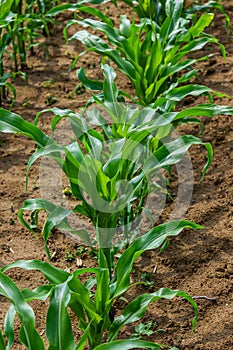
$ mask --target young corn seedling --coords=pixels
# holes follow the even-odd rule
[[[197,70],[193,67],[197,61],[207,59],[208,55],[197,59],[186,58],[188,54],[204,48],[206,44],[211,43],[219,44],[221,46],[224,57],[225,51],[216,38],[203,33],[204,28],[209,26],[212,20],[214,15],[209,13],[202,15],[193,25],[192,21],[181,17],[182,11],[182,2],[178,2],[176,7],[170,9],[165,20],[161,26],[155,22],[142,17],[140,23],[131,22],[125,15],[121,16],[119,29],[115,27],[113,23],[109,18],[103,19],[103,15],[101,15],[101,21],[88,18],[80,21],[73,20],[68,23],[67,27],[77,22],[85,28],[89,27],[97,31],[103,32],[108,39],[108,42],[96,35],[92,34],[86,30],[79,31],[72,36],[69,40],[75,39],[81,41],[87,48],[86,52],[93,51],[107,57],[115,63],[120,71],[124,73],[132,83],[135,89],[135,99],[134,101],[142,105],[154,105],[159,97],[164,97],[168,100],[174,96],[172,107],[174,107],[181,99],[190,94],[196,96],[203,93],[208,93],[208,88],[195,84],[183,85],[197,75]]]
[[[35,11],[40,14],[43,15],[47,14],[48,11],[52,8],[59,4],[60,1],[58,0],[36,0],[30,1],[27,0],[28,5],[32,7],[33,8],[30,12]]]
[[[149,304],[154,301],[164,298],[169,300],[175,297],[182,297],[193,305],[195,316],[192,323],[194,329],[197,319],[197,306],[194,300],[187,294],[179,290],[173,290],[162,288],[155,292],[143,294],[137,297],[126,306],[119,315],[115,315],[115,303],[128,289],[134,287],[130,283],[130,274],[134,263],[139,256],[145,251],[158,248],[170,236],[175,236],[181,232],[183,228],[198,229],[199,225],[185,221],[172,222],[158,226],[143,236],[134,241],[132,245],[126,249],[112,269],[113,273],[110,277],[108,266],[103,249],[99,249],[98,258],[98,267],[81,269],[77,270],[72,274],[54,267],[48,263],[36,260],[24,261],[17,261],[1,269],[0,276],[0,295],[9,299],[11,305],[5,317],[4,328],[5,339],[0,331],[0,350],[10,349],[14,342],[14,320],[17,313],[21,319],[20,340],[28,350],[45,350],[45,342],[35,328],[35,316],[33,310],[28,302],[34,300],[44,301],[49,298],[50,302],[47,314],[46,325],[46,337],[49,344],[49,349],[67,349],[71,350],[82,349],[88,344],[90,350],[102,350],[142,348],[147,349],[176,349],[176,348],[136,339],[122,340],[117,339],[118,335],[123,327],[139,320],[143,317]],[[35,290],[26,289],[20,290],[17,286],[6,274],[7,270],[18,267],[27,270],[36,270],[41,272],[47,280],[47,284],[38,286]],[[97,276],[82,283],[78,277],[85,273]],[[83,332],[81,338],[76,341],[73,332],[73,326]],[[67,308],[72,310],[76,318],[76,323],[72,323]]]
[[[121,121],[115,122],[110,133],[114,137],[118,136],[110,142],[104,142],[104,136],[88,126],[83,118],[79,114],[68,111],[64,112],[57,109],[51,109],[55,114],[56,123],[61,117],[66,117],[72,125],[75,135],[79,142],[75,141],[68,146],[60,145],[40,131],[35,125],[28,123],[15,114],[1,110],[0,125],[0,131],[19,132],[25,134],[35,140],[39,147],[28,163],[28,169],[40,156],[46,156],[54,158],[62,168],[69,180],[72,194],[83,203],[78,205],[72,210],[67,210],[46,200],[38,199],[27,200],[20,211],[19,215],[22,223],[32,231],[35,226],[36,212],[44,209],[48,215],[42,233],[47,248],[47,241],[54,226],[80,236],[87,244],[91,244],[88,233],[83,230],[75,230],[70,227],[66,219],[72,212],[81,214],[89,217],[94,226],[98,228],[98,244],[110,248],[118,227],[123,229],[123,238],[126,244],[130,243],[130,231],[131,225],[135,225],[144,205],[144,200],[148,193],[150,176],[164,167],[178,163],[192,144],[203,144],[208,151],[208,162],[203,171],[203,176],[211,162],[212,152],[210,144],[204,144],[199,139],[187,134],[173,141],[159,144],[158,135],[161,139],[167,135],[166,123],[170,129],[169,121],[162,118],[155,122],[150,120],[143,126],[137,123],[141,120],[140,112],[131,110],[127,111],[135,120],[136,129],[133,125],[127,125]],[[26,209],[32,211],[33,224],[29,225],[23,218],[23,214]],[[152,110],[143,113],[149,118]],[[119,136],[124,131],[126,136]],[[63,153],[66,159],[61,158]],[[108,232],[106,238],[104,232]],[[136,198],[140,198],[139,203]]]
[[[60,2],[56,0],[36,0],[32,1],[30,0],[26,0],[26,6],[24,14],[24,18],[25,22],[24,31],[25,40],[27,44],[27,49],[33,54],[35,46],[42,45],[38,39],[43,36],[47,37],[50,35],[50,31],[55,25],[54,19],[52,15],[48,15],[48,11],[50,10]],[[47,48],[44,44],[46,51],[47,55]]]
[[[27,77],[25,73],[18,71],[20,72],[15,73],[11,72],[4,73],[2,76],[0,73],[0,107],[1,107],[3,102],[5,101],[9,103],[10,103],[10,107],[12,107],[16,99],[17,92],[15,87],[13,83],[10,81],[15,80],[16,76],[19,75],[26,81],[27,81]],[[13,95],[13,98],[10,97],[10,91]]]
[[[2,106],[2,102],[7,98],[7,90],[11,89],[15,97],[16,93],[15,89],[12,84],[8,81],[10,75],[9,73],[5,71],[5,69],[3,61],[4,54],[6,51],[8,47],[11,42],[11,39],[8,33],[6,33],[4,29],[7,25],[8,21],[10,21],[13,17],[9,15],[9,11],[8,6],[6,2],[2,2],[1,5],[0,10],[1,8],[0,15],[0,106]]]
[[[115,316],[115,303],[130,288],[134,286],[130,281],[130,273],[137,258],[145,251],[162,247],[169,237],[178,235],[184,228],[197,229],[201,227],[185,220],[169,222],[154,228],[146,234],[138,238],[125,249],[116,263],[113,254],[113,234],[124,209],[139,196],[146,173],[171,162],[164,147],[157,150],[160,163],[150,156],[142,170],[138,157],[144,155],[146,151],[142,147],[149,135],[139,123],[139,111],[125,111],[125,120],[118,105],[112,110],[113,104],[106,104],[114,121],[112,131],[109,128],[106,138],[114,137],[114,141],[104,149],[103,136],[95,130],[90,128],[81,116],[70,111],[52,110],[56,115],[52,124],[53,130],[62,117],[67,117],[70,121],[77,139],[82,142],[82,149],[77,141],[67,146],[60,146],[51,138],[42,133],[39,128],[16,115],[4,110],[0,110],[0,129],[6,132],[20,132],[30,137],[37,142],[39,148],[29,162],[29,166],[42,154],[51,156],[59,163],[69,178],[72,192],[78,199],[82,199],[82,204],[75,207],[73,212],[79,212],[88,216],[96,227],[98,246],[98,268],[80,269],[71,274],[42,261],[18,261],[3,268],[0,274],[0,294],[9,299],[11,304],[4,323],[5,340],[1,334],[0,350],[5,350],[13,344],[14,338],[13,324],[17,313],[21,321],[20,341],[30,350],[45,349],[45,343],[35,328],[35,316],[28,302],[32,300],[42,300],[50,299],[46,324],[46,337],[50,349],[84,349],[87,342],[90,349],[98,350],[123,348],[130,349],[135,347],[156,349],[169,348],[155,343],[137,340],[116,340],[123,326],[141,319],[150,303],[162,298],[171,299],[178,296],[186,299],[193,306],[195,315],[193,322],[194,328],[197,317],[197,306],[190,296],[181,291],[163,288],[155,292],[141,295],[128,304],[119,316]],[[53,225],[80,235],[88,243],[90,239],[84,230],[74,232],[66,220],[70,211],[41,199],[34,199],[26,201],[19,216],[28,228],[33,229],[22,218],[21,214],[26,210],[32,210],[34,219],[38,210],[45,209],[48,215],[43,231],[44,239],[49,235]],[[32,291],[27,289],[20,290],[17,286],[5,273],[8,269],[18,267],[23,269],[40,271],[48,280],[48,284],[42,285]],[[181,147],[184,140],[179,139],[177,144],[170,142],[173,146],[170,153],[178,159],[195,140],[186,140],[186,144]],[[79,341],[75,340],[68,308],[76,315],[79,330],[83,333]],[[125,186],[121,196],[117,199],[118,183],[122,180],[127,180],[128,190]],[[83,283],[78,279],[84,272],[96,276]],[[80,195],[85,191],[89,199]],[[65,151],[65,160],[59,155]],[[140,128],[134,131],[137,124]],[[124,132],[126,137],[119,136]]]
[[[2,0],[1,3],[1,16],[0,14],[1,22],[0,20],[1,31],[3,31],[4,35],[7,35],[10,41],[11,46],[11,50],[7,52],[9,56],[13,62],[14,66],[14,70],[16,73],[19,69],[19,60],[22,70],[26,64],[26,52],[25,43],[23,35],[24,19],[22,13],[22,1],[18,0],[17,1],[13,0]]]
[[[54,139],[45,135],[35,126],[24,121],[18,116],[7,111],[1,110],[0,121],[0,130],[8,132],[22,132],[36,141],[39,148],[29,160],[27,172],[36,160],[42,156],[47,156],[56,160],[69,179],[72,195],[82,202],[70,211],[46,201],[40,199],[26,201],[20,213],[20,220],[32,231],[35,224],[35,212],[44,209],[48,214],[48,219],[44,226],[43,235],[46,244],[53,226],[60,226],[74,234],[79,234],[90,245],[89,234],[83,230],[74,231],[65,220],[72,212],[79,213],[90,218],[94,226],[99,228],[100,238],[104,237],[103,232],[108,228],[108,234],[104,242],[97,242],[101,246],[111,246],[113,237],[120,229],[125,245],[130,244],[132,238],[140,223],[140,218],[146,199],[152,188],[163,189],[164,183],[158,184],[156,178],[161,170],[173,165],[180,161],[191,145],[202,143],[208,151],[208,160],[203,172],[203,177],[212,160],[212,149],[210,144],[205,144],[201,140],[190,135],[185,135],[172,140],[172,131],[177,124],[184,122],[200,114],[210,116],[219,112],[218,106],[200,106],[175,113],[157,113],[149,107],[143,109],[118,102],[118,90],[114,82],[115,72],[111,67],[103,65],[105,79],[103,84],[104,96],[104,102],[97,96],[93,95],[98,105],[104,109],[109,118],[101,114],[98,109],[94,108],[87,113],[88,121],[81,115],[68,110],[61,110],[55,107],[46,111],[54,112],[55,116],[52,124],[53,133],[59,121],[63,118],[67,118],[72,128],[76,141],[67,146],[56,143]],[[33,210],[33,223],[31,227],[23,218],[24,210]],[[232,109],[223,106],[222,113],[231,113]],[[61,218],[60,223],[55,217]],[[110,226],[113,230],[110,236]],[[63,153],[65,159],[61,158]]]
[[[226,28],[229,24],[229,18],[219,0],[215,1],[216,0],[210,0],[203,4],[197,1],[191,0],[178,1],[170,0],[145,0],[147,1],[140,0],[136,1],[128,0],[120,0],[130,6],[133,11],[136,12],[139,18],[146,18],[151,19],[157,23],[158,25],[162,25],[171,9],[176,12],[176,8],[182,3],[182,17],[186,18],[190,15],[194,15],[198,12],[204,12],[212,10],[217,10],[224,14],[226,19]],[[113,3],[117,6],[120,1],[113,0]]]
[[[38,1],[34,2],[30,1],[14,0],[2,0],[0,6],[1,11],[0,14],[0,28],[4,35],[6,35],[10,39],[11,49],[7,52],[14,65],[14,71],[18,73],[19,67],[23,70],[27,64],[27,50],[32,50],[34,46],[39,44],[38,37],[42,36],[42,31],[49,35],[48,23],[54,23],[52,16],[48,16],[45,12],[49,6],[53,4],[49,2]],[[2,50],[6,50],[4,46]]]
[[[208,160],[202,174],[202,179],[211,162],[212,156],[212,149],[210,143],[203,143],[200,139],[190,135],[184,135],[172,140],[172,130],[181,123],[192,122],[198,122],[198,116],[212,116],[216,114],[233,114],[232,107],[213,105],[200,105],[177,112],[156,112],[150,107],[141,109],[137,106],[126,105],[118,102],[119,94],[117,87],[114,81],[116,74],[111,67],[104,65],[103,69],[105,77],[103,85],[103,95],[101,100],[97,95],[93,95],[93,99],[106,113],[102,114],[96,107],[87,112],[87,119],[80,114],[71,111],[54,108],[48,110],[56,115],[52,123],[52,131],[54,132],[60,120],[66,118],[69,122],[74,133],[75,139],[70,145],[59,145],[53,138],[46,135],[36,126],[25,121],[17,115],[5,110],[0,109],[0,131],[7,132],[18,132],[26,135],[36,141],[38,148],[29,161],[27,171],[36,160],[43,156],[51,157],[59,164],[69,180],[72,195],[82,202],[72,210],[68,210],[41,199],[35,199],[26,201],[19,214],[22,222],[32,231],[36,221],[36,211],[43,209],[48,213],[48,217],[42,233],[46,244],[52,229],[55,226],[81,236],[87,244],[91,244],[88,233],[83,230],[73,230],[65,219],[73,212],[88,216],[95,227],[99,229],[100,238],[105,236],[100,233],[108,229],[108,234],[105,242],[98,242],[100,246],[111,246],[118,227],[123,230],[122,234],[126,244],[130,244],[131,240],[129,232],[138,227],[138,220],[143,209],[145,200],[151,188],[152,177],[168,167],[178,163],[191,146],[197,144],[206,146],[208,154]],[[23,213],[26,209],[32,211],[33,224],[29,225],[23,218]],[[112,227],[112,235],[109,234]]]
[[[16,89],[11,80],[15,80],[16,76],[19,75],[24,79],[27,80],[26,76],[23,72],[17,71],[19,72],[12,72],[6,69],[4,65],[4,60],[6,52],[9,57],[9,46],[12,42],[12,38],[6,30],[9,24],[14,21],[15,15],[9,11],[9,2],[4,2],[4,0],[1,4],[0,21],[0,106],[2,106],[3,101],[9,100],[9,95],[11,91],[13,93],[13,97],[11,106],[16,98]]]
[[[91,218],[96,224],[97,239],[99,244],[98,255],[98,268],[80,269],[71,274],[42,261],[19,261],[11,264],[2,269],[0,275],[0,294],[9,299],[11,304],[4,323],[5,340],[1,335],[1,350],[7,350],[14,342],[14,324],[15,314],[19,315],[21,322],[20,340],[27,349],[36,350],[45,349],[45,342],[35,329],[35,317],[29,301],[50,299],[46,323],[46,338],[50,349],[84,349],[87,342],[90,349],[100,350],[141,348],[160,349],[170,348],[154,343],[132,339],[126,340],[118,340],[118,335],[123,327],[142,318],[151,302],[164,298],[168,300],[178,296],[186,299],[194,307],[195,317],[192,324],[194,328],[197,317],[197,306],[190,296],[181,291],[164,288],[152,293],[148,293],[138,296],[126,306],[120,315],[115,315],[116,301],[130,288],[134,286],[130,281],[130,275],[135,261],[143,252],[163,246],[170,237],[178,235],[184,228],[197,229],[201,227],[185,220],[174,221],[154,227],[147,233],[134,240],[122,253],[118,261],[114,260],[112,253],[113,225],[117,224],[115,218],[120,216],[122,211],[121,207],[131,202],[138,193],[145,173],[168,164],[174,163],[180,159],[191,144],[202,142],[198,139],[191,137],[182,137],[158,148],[146,161],[142,172],[138,167],[137,158],[133,157],[125,170],[122,164],[130,154],[140,155],[143,143],[148,139],[148,131],[135,121],[139,118],[137,111],[130,114],[139,129],[134,131],[135,126],[128,125],[112,113],[112,117],[117,119],[112,130],[118,134],[124,132],[124,125],[128,128],[127,137],[116,139],[109,154],[101,153],[100,136],[97,131],[88,127],[81,116],[72,112],[53,109],[56,116],[52,125],[53,129],[59,120],[65,116],[69,119],[78,140],[82,139],[83,145],[82,150],[77,141],[67,146],[60,146],[37,127],[14,114],[5,110],[0,110],[0,130],[7,132],[21,132],[36,141],[39,148],[29,162],[29,166],[41,155],[48,155],[57,160],[69,178],[72,192],[78,199],[83,189],[89,196],[89,200],[82,196],[82,204],[75,207],[74,212],[80,212]],[[83,238],[90,241],[87,233],[82,230],[74,232],[65,219],[72,212],[41,199],[33,199],[25,202],[20,214],[21,219],[28,228],[32,230],[28,223],[23,221],[21,215],[24,210],[37,211],[43,209],[49,214],[43,229],[44,240],[48,237],[53,226],[78,234]],[[48,282],[31,291],[27,289],[20,290],[17,286],[5,273],[8,269],[18,267],[27,270],[38,270],[44,275]],[[131,185],[125,193],[125,198],[120,197],[112,214],[110,210],[114,204],[111,198],[116,198],[115,188],[116,176],[122,177],[122,171],[133,172],[127,180]],[[89,203],[90,198],[93,203],[98,197],[109,206],[100,210]],[[82,284],[78,277],[87,272],[95,276]],[[82,334],[79,341],[75,340],[72,327],[78,327]],[[77,318],[77,324],[72,323],[67,308],[71,309]],[[151,124],[152,129],[156,130],[156,125]],[[65,160],[59,155],[64,152]],[[105,162],[103,156],[107,157]],[[84,153],[88,148],[88,153]]]
[[[197,1],[189,0],[182,0],[178,1],[172,0],[140,0],[136,1],[128,0],[123,0],[119,1],[113,0],[111,2],[118,6],[118,3],[123,2],[131,7],[132,10],[137,14],[139,18],[145,18],[150,19],[154,21],[160,26],[164,23],[169,13],[182,5],[182,17],[187,18],[185,17],[194,16],[198,12],[208,12],[211,10],[215,10],[219,11],[224,14],[226,21],[226,27],[228,30],[229,24],[229,18],[226,13],[226,12],[221,4],[221,0],[210,0],[203,4]],[[87,5],[94,4],[100,5],[110,2],[109,0],[81,0],[75,4],[71,4],[67,3],[59,5],[53,8],[49,12],[50,14],[55,15],[65,10],[85,12],[90,13],[92,10],[92,14],[96,14],[96,8],[91,8]]]

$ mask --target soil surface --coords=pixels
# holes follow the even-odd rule
[[[153,335],[144,338],[155,342],[176,346],[182,350],[214,350],[233,349],[233,129],[232,116],[218,116],[210,119],[203,118],[205,129],[202,136],[203,141],[212,143],[214,150],[214,160],[202,183],[198,183],[200,178],[201,170],[206,160],[204,147],[193,147],[190,152],[194,171],[194,184],[192,198],[184,218],[195,222],[206,227],[195,232],[187,230],[171,241],[170,245],[162,254],[152,251],[146,253],[136,262],[132,280],[137,281],[143,273],[150,273],[154,284],[148,290],[154,291],[162,287],[182,290],[195,297],[199,308],[199,319],[194,333],[190,332],[193,313],[191,306],[185,301],[178,298],[172,301],[163,301],[152,303],[142,322],[154,321]],[[0,231],[1,266],[19,259],[38,259],[47,260],[41,235],[34,235],[25,229],[19,222],[17,214],[25,199],[40,197],[47,192],[57,198],[55,192],[61,193],[66,184],[53,182],[54,171],[51,164],[46,168],[47,164],[36,163],[30,171],[29,189],[27,194],[25,188],[25,176],[27,163],[35,148],[35,143],[22,136],[2,134],[0,151],[1,171],[0,190],[1,200]],[[66,45],[62,32],[65,24],[72,16],[70,12],[57,18],[58,22],[50,37],[43,40],[47,47],[49,54],[47,60],[43,44],[35,49],[35,55],[28,55],[28,66],[26,70],[28,77],[28,84],[18,78],[16,85],[18,97],[11,111],[32,122],[38,112],[49,107],[49,95],[57,99],[52,106],[62,109],[66,108],[78,112],[85,104],[90,94],[86,92],[76,96],[75,89],[79,83],[75,70],[70,72],[69,68],[75,55],[79,54],[84,49],[76,40]],[[222,57],[218,46],[211,47],[213,57],[199,65],[199,82],[206,85],[219,92],[227,94],[231,97],[214,97],[214,103],[233,105],[233,54],[232,31],[226,36],[224,16],[218,13],[214,22],[208,30],[226,46],[227,54],[226,63]],[[49,246],[53,257],[52,262],[55,266],[73,271],[77,268],[76,253],[83,244],[79,241],[56,231],[49,240]],[[35,287],[43,282],[43,277],[35,272],[24,272],[16,268],[8,273],[21,287]],[[81,57],[75,68],[84,67],[89,77],[102,79],[100,66],[101,58],[91,53]],[[45,326],[45,305],[41,303],[34,303],[38,330],[43,333]],[[124,6],[116,10],[114,6],[105,6],[103,10],[118,23],[120,13],[131,12]],[[96,260],[90,257],[88,247],[78,263],[84,267],[95,266]],[[118,88],[132,92],[129,81],[120,74],[117,80]],[[46,113],[40,120],[39,124],[45,132],[50,133],[50,116]],[[198,136],[199,126],[185,126],[180,131]],[[222,1],[229,17],[233,19],[233,1]],[[1,306],[0,313],[1,324],[8,307],[8,302],[0,297]],[[134,288],[127,297],[131,298],[148,291],[147,287]],[[136,331],[134,325],[124,329],[120,337],[127,338]],[[205,101],[204,98],[188,98],[184,103],[184,107]],[[170,206],[161,213],[159,221],[163,222],[169,219],[171,210]],[[47,170],[47,188],[42,180],[41,172]],[[80,218],[80,226],[89,227],[88,222]],[[16,341],[13,350],[25,349]],[[174,174],[172,185],[176,192],[176,179]],[[74,255],[74,261],[69,261],[68,252]],[[58,137],[64,134],[63,130],[59,129]],[[8,109],[9,105],[3,107]]]

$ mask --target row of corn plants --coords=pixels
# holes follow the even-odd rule
[[[226,106],[221,106],[210,103],[179,110],[176,105],[188,95],[198,96],[205,93],[211,97],[214,93],[210,88],[189,82],[198,74],[194,67],[199,59],[208,59],[208,55],[197,59],[187,58],[187,54],[203,49],[208,43],[219,45],[224,56],[226,50],[214,37],[203,32],[213,19],[213,14],[207,11],[199,15],[193,8],[188,11],[183,1],[163,0],[143,2],[124,1],[139,15],[138,21],[121,16],[120,25],[117,29],[112,20],[95,7],[85,5],[85,1],[80,1],[76,4],[59,5],[48,12],[52,17],[64,10],[78,11],[80,19],[74,18],[63,31],[68,40],[67,28],[74,23],[103,32],[107,41],[85,30],[77,32],[70,40],[77,39],[87,46],[87,52],[94,51],[104,56],[101,66],[103,73],[103,82],[89,79],[82,68],[77,71],[78,78],[92,94],[85,109],[79,112],[51,108],[37,114],[34,125],[8,110],[0,109],[0,132],[20,133],[32,139],[37,145],[37,149],[29,160],[27,168],[27,183],[29,169],[37,159],[45,156],[55,160],[68,179],[73,197],[79,201],[70,210],[45,199],[37,198],[26,200],[19,212],[19,218],[22,224],[32,232],[38,227],[41,210],[47,214],[41,233],[48,257],[50,257],[48,241],[54,227],[80,237],[87,245],[98,247],[98,264],[96,268],[81,268],[72,273],[54,267],[51,263],[35,260],[14,262],[2,268],[0,274],[0,293],[11,301],[0,336],[0,350],[10,349],[14,343],[14,322],[17,313],[21,321],[20,340],[27,349],[36,350],[44,349],[47,343],[49,350],[80,350],[88,346],[90,350],[109,350],[142,348],[149,349],[166,349],[171,347],[164,345],[136,339],[119,340],[120,332],[124,326],[139,321],[144,315],[150,303],[162,298],[171,299],[178,296],[184,298],[194,307],[193,331],[198,317],[197,305],[192,297],[183,291],[164,288],[137,296],[120,312],[116,308],[116,303],[129,290],[141,282],[131,283],[130,278],[134,262],[146,251],[156,249],[161,251],[167,247],[170,237],[177,236],[184,228],[201,229],[198,224],[181,219],[171,221],[155,226],[148,232],[143,234],[140,230],[141,217],[145,209],[146,199],[151,192],[160,191],[167,193],[166,184],[171,167],[180,163],[192,145],[202,145],[206,151],[207,161],[200,176],[201,181],[212,162],[213,152],[211,145],[192,135],[174,136],[174,131],[179,125],[187,123],[201,123],[200,116],[212,117],[217,114],[233,114],[233,108]],[[47,283],[32,290],[19,288],[6,272],[15,267],[27,270],[38,270],[47,279]],[[46,340],[37,332],[35,316],[29,301],[50,299],[46,322]],[[57,143],[53,135],[58,125],[64,119],[70,123],[74,136],[69,144]],[[73,214],[86,216],[95,228],[96,236],[92,237],[88,231],[73,226],[68,219]],[[132,82],[133,90],[132,96],[118,89],[115,81],[117,74],[111,62]],[[51,125],[51,135],[45,134],[37,125],[41,114],[46,112],[54,115]],[[223,10],[218,1],[209,1],[208,6],[200,5],[198,9],[204,11],[211,6]],[[98,20],[80,17],[85,13],[97,16]],[[72,310],[78,322],[71,321],[68,309]],[[29,223],[25,218],[25,214],[28,210],[32,215]],[[82,337],[77,339],[75,335],[77,330],[82,331]],[[92,275],[83,282],[82,274]],[[87,3],[104,3],[96,0]],[[115,251],[119,254],[116,260]]]
[[[54,19],[51,15],[47,15],[48,11],[58,2],[54,0],[2,0],[0,3],[0,105],[8,98],[10,91],[13,93],[13,102],[16,97],[16,89],[13,82],[17,74],[26,79],[24,71],[27,66],[27,51],[34,55],[34,47],[39,45],[42,41],[38,40],[44,35],[49,36],[49,28],[55,24]]]

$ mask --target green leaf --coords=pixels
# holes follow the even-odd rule
[[[145,173],[148,172],[150,173],[152,170],[160,169],[164,166],[176,164],[178,162],[183,158],[185,154],[192,145],[202,145],[207,149],[208,158],[206,163],[202,171],[201,181],[203,180],[204,176],[212,161],[213,155],[213,150],[211,144],[202,142],[201,139],[195,137],[191,135],[184,135],[173,141],[169,143],[167,143],[162,146],[155,152],[151,155],[145,163],[144,168]]]
[[[32,308],[25,301],[21,292],[13,281],[7,276],[0,272],[0,294],[4,296],[10,300],[14,305],[15,309],[21,320],[22,324],[20,334],[22,341],[28,349],[33,350],[44,350],[45,348],[42,340],[35,328],[35,317]]]
[[[146,349],[158,350],[165,349],[163,344],[158,344],[146,341],[135,340],[131,339],[133,340],[125,340],[111,341],[97,346],[92,350],[124,350],[137,349],[139,348]],[[174,347],[170,347],[167,349],[172,350],[178,350],[178,349]]]
[[[213,90],[205,86],[193,84],[188,84],[190,85],[185,85],[181,87],[171,89],[170,91],[164,93],[164,96],[168,99],[175,101],[180,101],[186,97],[190,95],[193,96],[199,96],[203,94],[209,93],[213,92],[211,91]]]
[[[11,40],[11,38],[9,34],[8,33],[4,33],[0,39],[0,58],[2,62],[2,58],[7,46],[10,44]]]
[[[103,4],[107,2],[109,2],[109,0],[79,0],[78,3],[74,4],[67,3],[59,5],[54,7],[48,11],[47,15],[54,16],[64,11],[77,11],[77,10],[85,12],[97,16],[108,23],[112,23],[112,21],[103,14],[102,11],[98,10],[95,8],[87,6],[80,6],[85,3],[92,4]]]
[[[130,22],[126,16],[125,15],[121,15],[120,20],[120,25],[119,30],[120,28],[120,34],[124,36],[126,38],[128,38],[130,35]]]
[[[171,17],[174,22],[176,22],[181,16],[181,12],[182,14],[184,4],[184,0],[175,0],[177,1],[171,0],[167,0],[166,3],[165,9],[167,17]]]
[[[205,37],[199,37],[192,40],[183,46],[179,51],[176,57],[176,61],[180,61],[180,59],[190,52],[193,51],[195,51],[203,49],[206,44],[209,43],[218,43],[218,41],[216,38],[207,36],[208,37],[204,36]]]
[[[45,210],[48,216],[43,228],[42,235],[45,241],[45,246],[48,256],[50,256],[47,246],[47,241],[51,234],[51,230],[55,227],[59,228],[61,230],[65,230],[74,235],[77,235],[84,240],[87,244],[91,244],[89,235],[87,231],[83,230],[75,230],[68,224],[67,217],[74,211],[68,210],[60,206],[55,206],[52,202],[38,198],[36,199],[32,199],[24,201],[23,207],[19,211],[18,215],[20,222],[32,232],[33,232],[34,226],[29,224],[24,219],[23,215],[25,210],[35,211],[38,210]]]
[[[50,306],[48,310],[46,325],[46,333],[49,343],[49,350],[64,350],[62,349],[70,350],[75,350],[74,338],[72,330],[70,317],[68,313],[67,308],[70,298],[69,289],[66,282],[62,284],[58,285],[54,288],[52,296],[50,302]]]
[[[198,20],[193,27],[190,28],[189,33],[190,33],[192,38],[196,38],[197,37],[202,33],[205,28],[209,26],[212,21],[214,17],[214,14],[212,13],[206,13],[208,14],[203,14]]]
[[[133,80],[134,79],[136,78],[135,69],[133,65],[128,61],[123,58],[118,54],[116,50],[112,49],[107,45],[105,41],[101,39],[97,36],[90,33],[84,30],[83,30],[74,34],[69,40],[71,40],[75,39],[80,41],[85,45],[88,47],[89,51],[94,51],[110,58],[115,62],[120,70],[124,73],[131,76]]]
[[[46,262],[38,260],[19,260],[5,266],[1,269],[2,273],[10,269],[18,267],[23,269],[26,270],[37,270],[43,273],[47,280],[53,284],[59,284],[64,282],[69,278],[70,274],[67,272],[61,269],[57,268],[50,264]]]
[[[83,350],[86,344],[86,342],[90,333],[90,329],[92,325],[92,322],[89,323],[89,324],[85,326],[85,329],[80,339],[76,348],[74,349],[77,350]]]
[[[28,137],[32,139],[41,147],[43,147],[50,143],[53,143],[54,141],[46,135],[37,127],[33,124],[26,121],[22,118],[16,114],[6,110],[0,108],[0,130],[1,132],[10,133],[21,133]]]
[[[8,340],[8,343],[6,349],[7,350],[11,349],[12,346],[14,342],[14,321],[16,313],[16,310],[13,304],[11,304],[5,317],[4,324],[4,331],[6,336]]]
[[[0,7],[0,19],[4,18],[5,15],[9,13],[12,8],[13,3],[14,5],[15,0],[1,0]]]
[[[159,67],[162,62],[163,58],[163,49],[162,49],[160,40],[156,37],[155,38],[155,39],[151,46],[150,50],[150,54],[148,55],[146,67],[145,71],[145,75],[149,85],[150,84],[155,80]]]
[[[110,282],[109,269],[107,261],[102,249],[99,249],[98,264],[101,269],[97,274],[97,279],[96,277],[97,285],[97,289],[95,295],[95,303],[97,311],[100,315],[105,314],[105,323],[108,319],[108,310],[107,308],[109,300],[110,293],[109,282]]]
[[[68,280],[68,284],[71,291],[75,293],[76,297],[83,306],[87,312],[91,319],[93,319],[98,322],[100,321],[101,317],[97,314],[95,309],[95,305],[91,299],[90,293],[88,289],[76,278],[76,273],[73,275],[61,269],[57,268],[50,264],[46,262],[37,260],[29,260],[27,261],[23,260],[19,260],[8,265],[1,269],[3,272],[8,270],[12,268],[19,267],[25,270],[37,270],[41,272],[49,282],[56,285],[64,283]]]
[[[104,77],[105,77],[103,86],[104,98],[105,103],[111,102],[109,103],[115,103],[117,102],[118,90],[116,85],[114,82],[114,81],[116,77],[116,73],[114,69],[108,65],[104,64],[102,66]]]
[[[45,284],[47,285],[42,285],[32,290],[26,288],[22,291],[24,298],[27,302],[30,302],[32,300],[40,300],[45,301],[51,293],[51,289],[52,290],[54,286],[51,284]]]
[[[6,350],[7,349],[6,346],[3,336],[1,329],[0,332],[0,350]]]
[[[196,224],[188,221],[182,220],[173,221],[157,226],[151,230],[147,233],[135,240],[131,246],[125,250],[118,261],[116,269],[116,281],[111,287],[112,293],[112,297],[115,298],[123,293],[128,289],[130,282],[130,274],[134,263],[139,256],[145,251],[159,248],[164,242],[167,238],[172,236],[176,236],[185,228],[199,229],[203,227]]]
[[[128,304],[120,316],[116,316],[109,330],[109,340],[115,340],[118,333],[122,327],[130,323],[136,322],[141,319],[144,315],[150,303],[157,300],[164,298],[170,300],[177,296],[184,298],[190,302],[194,309],[195,316],[193,320],[193,330],[197,321],[198,311],[196,302],[187,294],[181,291],[177,290],[171,290],[167,288],[160,288],[157,292],[149,294],[145,294],[141,295]]]
[[[93,91],[98,90],[103,90],[103,83],[99,81],[96,80],[92,80],[88,79],[85,73],[85,71],[82,66],[81,68],[76,71],[76,73],[80,81],[89,89]]]

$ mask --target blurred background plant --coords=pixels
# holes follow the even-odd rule
[[[31,54],[34,54],[33,47],[41,44],[40,38],[44,36],[44,35],[49,36],[49,30],[55,23],[55,22],[52,16],[46,14],[50,9],[57,4],[57,1],[23,0],[1,0],[0,5],[0,106],[5,99],[6,101],[10,91],[13,93],[13,103],[16,97],[16,89],[14,85],[14,81],[17,74],[25,79],[26,76],[24,72],[27,66],[27,53],[30,49]]]

